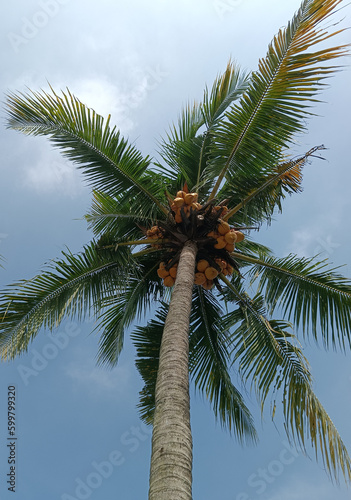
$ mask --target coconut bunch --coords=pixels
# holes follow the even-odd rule
[[[184,217],[189,217],[191,209],[194,210],[198,210],[202,208],[202,205],[198,203],[198,193],[188,193],[185,189],[177,192],[176,196],[171,203],[171,209],[174,213],[174,218],[176,223],[181,223],[183,220],[182,213]]]
[[[201,259],[197,262],[195,275],[194,279],[194,283],[203,287],[204,289],[209,290],[214,286],[216,279],[220,273],[223,273],[225,276],[233,274],[233,267],[225,260],[221,258],[215,258],[215,260],[211,262],[205,259]]]
[[[146,231],[146,235],[149,239],[153,239],[158,240],[163,239],[165,235],[164,232],[163,228],[162,228],[158,226],[153,226],[148,230]],[[150,245],[156,248],[162,248],[158,245],[156,244],[152,244]]]
[[[212,200],[202,205],[198,202],[198,193],[188,191],[186,183],[182,190],[178,191],[174,198],[167,194],[170,208],[170,216],[167,222],[159,222],[158,226],[153,226],[149,230],[143,229],[147,237],[152,240],[160,240],[156,243],[150,245],[158,249],[165,249],[157,273],[166,287],[173,287],[176,278],[178,262],[184,243],[190,239],[197,242],[198,252],[196,259],[196,268],[194,274],[194,283],[208,290],[218,283],[218,277],[221,273],[225,276],[231,275],[234,269],[239,272],[238,265],[230,254],[234,251],[235,244],[245,239],[243,233],[232,228],[224,219],[228,211],[224,201],[218,205]]]
[[[208,290],[213,287],[216,279],[221,272],[226,276],[233,274],[233,267],[223,259],[215,258],[215,261],[210,262],[205,259],[198,260],[194,277],[194,284],[199,285]],[[169,262],[167,263],[162,261],[157,271],[158,276],[163,279],[164,286],[171,287],[174,285],[177,274],[177,270],[178,264]]]
[[[214,247],[216,249],[224,249],[230,253],[234,251],[235,243],[240,242],[244,239],[244,234],[241,232],[231,228],[227,222],[219,219],[219,221],[217,229],[208,233],[207,232],[207,236],[216,240]]]
[[[165,262],[161,262],[157,271],[158,276],[163,279],[163,282],[164,286],[168,287],[172,287],[174,285],[177,273],[177,269],[178,265],[177,263],[172,264],[171,261],[167,263]]]

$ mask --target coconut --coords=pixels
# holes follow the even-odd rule
[[[234,251],[235,247],[235,245],[233,244],[227,243],[225,247],[225,250],[229,252],[230,253]]]
[[[180,198],[184,198],[184,197],[186,193],[183,191],[178,191],[176,197]]]
[[[157,273],[160,278],[166,278],[170,273],[164,268],[159,268],[158,270],[157,268]]]
[[[204,259],[202,259],[198,261],[197,266],[197,270],[200,272],[204,272],[206,268],[210,267],[209,266],[209,262]]]
[[[167,276],[166,278],[165,276],[164,283],[163,281],[164,285],[164,286],[168,287],[172,287],[173,286],[175,282],[174,278],[170,277],[172,276]]]
[[[212,280],[217,277],[219,273],[218,272],[215,268],[211,267],[207,267],[205,271],[205,275],[208,280]]]
[[[212,280],[206,280],[206,282],[202,284],[203,288],[207,290],[210,290],[213,286],[214,284]]]
[[[201,285],[206,282],[206,278],[205,274],[201,272],[196,272],[198,273],[195,273],[194,283],[197,285]]]
[[[177,266],[173,266],[169,269],[169,273],[171,277],[175,279],[177,274]]]
[[[224,238],[224,236],[221,236],[217,238],[217,242],[214,246],[214,248],[218,249],[222,249],[225,248],[226,244],[227,244]]]
[[[224,237],[225,237],[226,242],[230,244],[234,244],[235,243],[237,239],[237,235],[236,235],[235,231],[231,230],[232,231],[227,232]]]
[[[240,242],[244,240],[245,237],[243,233],[239,231],[235,231],[236,237],[237,237],[236,242]]]
[[[220,224],[219,224],[217,229],[220,234],[223,235],[229,232],[230,231],[230,227],[228,223],[224,221],[220,221]]]
[[[221,207],[222,209],[221,215],[224,216],[229,212],[229,210],[227,206],[223,206]]]
[[[180,206],[184,205],[184,198],[180,197],[176,197],[174,200],[174,203],[176,207],[182,207]]]
[[[196,193],[188,193],[184,195],[184,200],[187,205],[191,205],[192,203],[197,202],[198,198],[198,194]]]

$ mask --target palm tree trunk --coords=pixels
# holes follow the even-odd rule
[[[192,439],[190,421],[189,372],[188,365],[189,343],[188,335],[194,277],[195,259],[197,251],[196,243],[188,240],[182,249],[177,271],[177,276],[162,337],[156,387],[151,460],[149,500],[192,500]]]

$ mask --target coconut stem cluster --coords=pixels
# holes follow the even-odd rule
[[[177,258],[184,243],[187,239],[192,239],[198,243],[198,253],[196,259],[196,268],[194,274],[194,283],[208,290],[212,288],[221,273],[227,276],[232,274],[235,266],[230,254],[234,251],[235,245],[244,239],[243,233],[233,228],[225,221],[220,218],[225,216],[229,212],[226,206],[219,205],[215,206],[213,202],[202,206],[198,201],[198,193],[189,193],[185,186],[174,198],[169,200],[170,206],[170,220],[168,224],[164,223],[150,228],[146,233],[147,237],[158,241],[153,246],[159,248],[165,248],[166,253],[159,266],[157,274],[163,281],[164,286],[170,287],[174,285],[177,273]]]

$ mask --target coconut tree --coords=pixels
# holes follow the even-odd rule
[[[8,126],[30,135],[43,135],[82,171],[94,190],[91,209],[86,218],[96,237],[77,256],[67,251],[31,280],[21,281],[2,291],[0,347],[3,359],[11,359],[26,350],[42,327],[54,330],[64,318],[95,314],[100,334],[98,363],[115,365],[123,346],[124,331],[150,309],[156,317],[144,326],[134,326],[132,337],[136,346],[136,365],[145,383],[140,395],[140,416],[153,426],[149,500],[191,500],[192,441],[190,423],[189,377],[208,400],[220,422],[244,442],[257,440],[253,418],[232,378],[236,376],[255,387],[262,409],[269,395],[283,402],[282,410],[288,435],[304,448],[308,439],[332,476],[351,478],[351,461],[338,432],[313,391],[309,367],[293,332],[292,320],[296,329],[329,347],[349,348],[351,340],[351,283],[318,258],[274,257],[268,248],[252,240],[250,230],[269,222],[287,195],[301,191],[302,169],[322,145],[293,158],[288,150],[303,130],[325,79],[336,70],[334,60],[347,52],[346,46],[317,45],[337,34],[323,27],[342,0],[305,0],[287,27],[278,31],[254,74],[246,74],[232,61],[209,89],[205,89],[203,101],[187,105],[160,145],[157,160],[144,156],[109,123],[67,91],[58,95],[55,90],[10,94],[7,102]],[[248,284],[256,283],[254,297],[248,295]],[[285,319],[273,318],[276,311]]]

